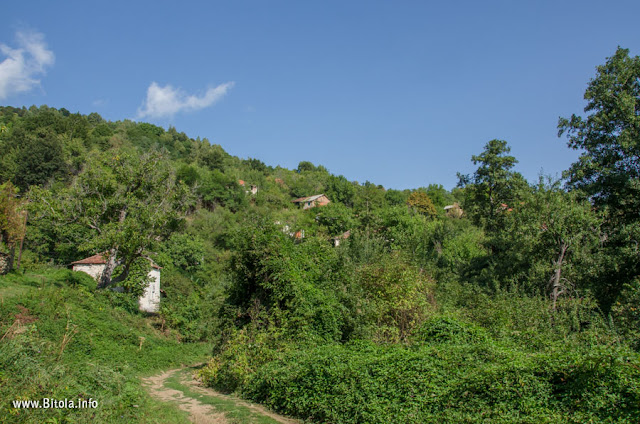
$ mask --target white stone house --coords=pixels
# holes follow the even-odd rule
[[[161,293],[160,292],[160,272],[161,268],[151,261],[151,269],[148,274],[149,282],[143,293],[139,298],[139,310],[156,314],[159,310]],[[100,254],[77,261],[72,262],[72,270],[84,272],[98,281],[103,272],[107,262],[106,258]]]

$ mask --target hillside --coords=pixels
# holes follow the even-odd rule
[[[92,422],[103,423],[122,422],[126,423],[153,422],[186,423],[186,414],[178,412],[175,408],[154,403],[140,385],[139,377],[163,369],[201,361],[209,350],[206,345],[179,343],[179,334],[162,327],[161,319],[149,319],[138,313],[136,303],[131,297],[108,291],[95,292],[95,282],[88,276],[62,269],[43,268],[21,275],[0,276],[0,323],[1,327],[0,358],[0,397],[4,400],[0,406],[1,422]],[[68,409],[16,409],[10,401],[41,400],[46,398],[57,400],[96,400],[96,408]]]
[[[517,162],[505,140],[490,140],[470,159],[477,168],[450,191],[435,184],[400,191],[331,174],[325,167],[302,160],[294,171],[231,156],[220,146],[151,124],[128,121],[108,122],[95,113],[86,116],[46,107],[0,108],[0,253],[13,260],[13,270],[0,279],[0,333],[2,398],[88,395],[101,399],[100,411],[59,412],[108,422],[114,418],[153,422],[161,408],[144,395],[137,376],[192,362],[206,351],[209,362],[197,373],[202,381],[217,390],[265,404],[276,411],[312,422],[359,423],[381,422],[631,423],[640,421],[640,291],[637,112],[640,102],[637,85],[615,82],[633,72],[637,83],[640,59],[620,48],[590,83],[586,97],[591,103],[586,116],[560,119],[559,129],[582,154],[561,180],[544,177],[529,183],[514,169]],[[136,298],[143,292],[151,262],[161,266],[163,296],[158,314],[147,318],[137,311]],[[97,281],[62,268],[76,260],[98,254],[105,255],[105,270]],[[4,405],[1,411],[19,422],[19,412]],[[28,419],[51,418],[43,410]],[[111,292],[110,287],[123,287],[123,293]]]

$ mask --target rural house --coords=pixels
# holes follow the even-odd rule
[[[149,283],[142,296],[139,297],[139,310],[154,313],[159,312],[160,300],[160,267],[151,261],[151,269],[148,274],[149,279]],[[101,253],[93,256],[77,261],[71,263],[73,271],[79,271],[84,272],[97,280],[101,276],[107,262],[106,258]]]
[[[463,213],[463,211],[457,202],[453,204],[445,206],[444,208],[445,212],[449,217],[458,218],[462,217]]]
[[[248,190],[245,190],[245,193],[251,193],[252,195],[256,195],[258,191],[258,186],[253,184],[250,184]],[[243,180],[238,180],[238,184],[243,187],[246,188],[246,182]]]
[[[297,203],[303,206],[303,209],[309,209],[318,206],[324,206],[331,202],[330,201],[327,196],[322,194],[312,196],[299,198],[292,201],[293,203]]]
[[[334,247],[338,247],[343,239],[344,240],[345,240],[349,238],[351,234],[350,231],[350,229],[342,234],[332,238],[333,243]]]

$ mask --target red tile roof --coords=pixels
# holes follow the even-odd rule
[[[72,264],[106,264],[106,260],[102,254],[97,254],[92,256],[78,261],[72,262]]]
[[[107,263],[106,258],[102,255],[104,254],[97,254],[90,257],[77,261],[71,263],[72,265],[79,264],[85,264],[89,265],[98,264],[105,264]],[[159,269],[163,269],[160,267],[152,261],[150,261],[151,263],[152,268]]]

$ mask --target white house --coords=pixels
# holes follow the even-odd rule
[[[154,313],[159,312],[160,300],[160,267],[151,261],[151,269],[148,274],[149,279],[149,283],[142,296],[139,297],[139,310]],[[107,262],[105,257],[100,254],[95,255],[78,261],[72,262],[72,270],[84,272],[91,276],[95,279],[99,279],[103,272]]]

